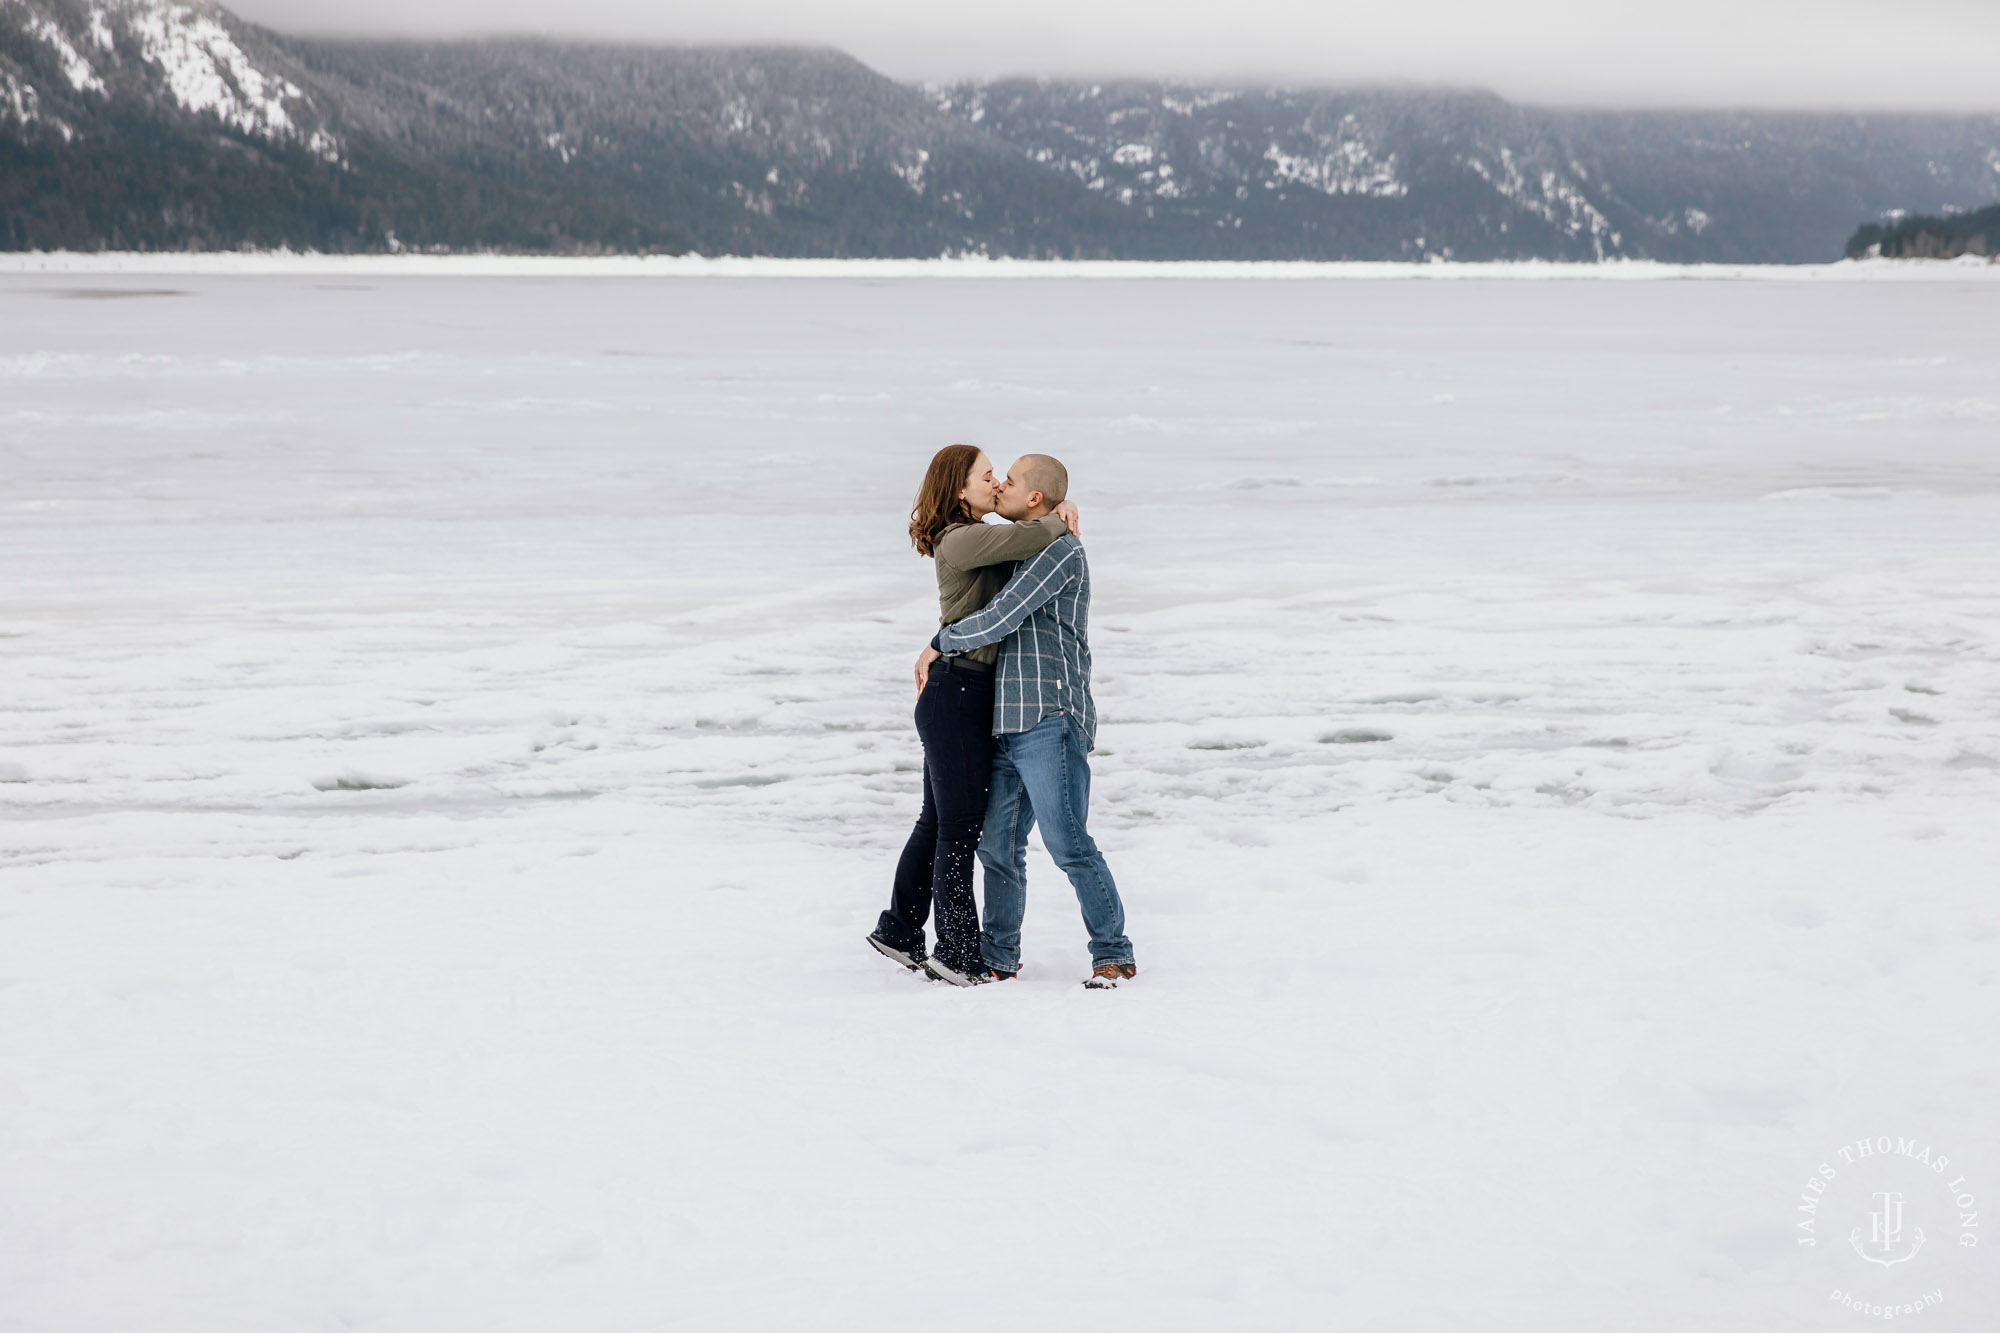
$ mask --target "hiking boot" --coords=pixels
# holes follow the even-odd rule
[[[924,961],[923,968],[934,979],[945,981],[953,985],[964,987],[986,984],[996,979],[994,973],[982,963],[970,966],[962,970],[946,964],[934,955]]]
[[[877,932],[871,932],[865,939],[879,953],[906,968],[929,978],[924,968],[925,956],[921,944],[913,950],[899,949],[891,944]]]
[[[1012,970],[1004,970],[989,964],[988,967],[994,981],[1001,981],[1015,979],[1019,976],[1021,970],[1018,966]]]
[[[1095,967],[1090,977],[1082,983],[1086,988],[1099,989],[1109,989],[1116,988],[1124,981],[1132,979],[1136,974],[1136,965],[1129,963],[1120,964],[1102,964]]]

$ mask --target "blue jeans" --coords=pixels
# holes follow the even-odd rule
[[[1072,882],[1089,936],[1093,965],[1134,962],[1133,948],[1126,936],[1123,905],[1105,860],[1086,829],[1090,779],[1087,755],[1068,714],[1043,720],[1029,731],[996,736],[990,790],[978,854],[985,871],[981,954],[989,967],[1012,972],[1020,966],[1020,927],[1025,913],[1027,835],[1039,824],[1047,851]]]

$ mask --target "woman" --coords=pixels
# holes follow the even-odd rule
[[[908,968],[959,985],[974,985],[997,979],[980,956],[978,912],[972,888],[973,863],[987,802],[993,748],[991,722],[998,644],[933,664],[919,695],[914,719],[924,752],[922,811],[897,865],[890,906],[867,941],[881,953]],[[1003,587],[1013,563],[1033,556],[1075,525],[1077,511],[1067,503],[1039,520],[990,525],[980,521],[996,508],[1000,487],[984,452],[962,443],[941,449],[930,463],[911,516],[909,537],[919,553],[934,559],[943,625],[982,609]],[[935,905],[936,950],[926,958],[924,926]]]

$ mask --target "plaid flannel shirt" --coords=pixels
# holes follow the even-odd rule
[[[947,657],[1003,640],[996,678],[993,729],[995,734],[1023,733],[1047,718],[1066,712],[1075,719],[1087,752],[1095,747],[1096,716],[1090,690],[1091,655],[1086,636],[1090,594],[1089,571],[1081,542],[1065,534],[1023,565],[988,606],[941,629],[931,643]]]

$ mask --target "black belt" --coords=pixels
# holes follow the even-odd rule
[[[994,669],[991,664],[955,657],[946,657],[938,660],[933,666],[932,670],[943,669],[954,672],[984,676],[992,676]]]

